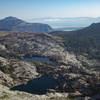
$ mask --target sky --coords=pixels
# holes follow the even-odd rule
[[[12,16],[20,18],[28,19],[31,18],[48,17],[62,17],[60,18],[65,17],[100,17],[100,0],[0,0],[0,18],[3,18],[8,16]]]

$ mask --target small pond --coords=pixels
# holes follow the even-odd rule
[[[51,75],[45,75],[39,78],[34,79],[31,81],[30,81],[26,84],[21,85],[13,87],[11,90],[17,90],[26,92],[34,94],[45,94],[46,93],[48,89],[54,89],[56,85],[56,82]]]
[[[48,57],[25,57],[21,60],[24,61],[34,61],[32,60],[36,61],[45,62],[49,62],[53,63],[53,61]]]

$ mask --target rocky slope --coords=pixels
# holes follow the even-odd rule
[[[95,24],[91,24],[90,26],[83,29],[77,31],[73,31],[65,32],[64,31],[54,32],[51,34],[55,34],[63,38],[61,39],[64,41],[62,41],[65,47],[69,52],[73,52],[77,54],[81,54],[83,55],[88,54],[86,55],[90,57],[87,58],[92,58],[97,59],[95,58],[99,59],[100,55],[100,50],[99,52],[100,47],[100,43],[99,45],[100,39],[100,23],[93,23]]]
[[[99,65],[100,57],[100,43],[99,45],[100,39],[100,23],[95,23],[91,25],[90,26],[83,29],[77,31],[63,32],[59,31],[61,32],[53,32],[53,34],[57,34],[56,35],[61,37],[62,39],[63,46],[65,47],[67,51],[72,52],[76,55],[78,60],[80,60],[83,64],[83,65],[88,67],[86,68],[90,68],[90,66],[92,70],[97,70],[100,71]],[[94,66],[94,69],[93,68]]]
[[[30,82],[31,82],[30,88],[34,90],[31,91],[36,91],[32,87],[36,86],[31,83],[35,80],[40,80],[42,76],[47,75],[51,75],[56,82],[56,86],[52,89],[53,88],[49,88],[45,91],[55,94],[55,92],[60,92],[61,98],[57,95],[57,99],[56,96],[51,97],[50,94],[48,96],[47,94],[39,96],[34,95],[28,94],[27,96],[29,100],[36,97],[37,99],[38,100],[43,97],[43,100],[63,100],[68,99],[68,100],[72,99],[83,100],[99,100],[100,98],[100,72],[99,68],[100,64],[98,60],[94,58],[90,59],[82,53],[78,52],[77,53],[73,50],[75,49],[76,51],[74,44],[76,42],[78,48],[80,48],[79,41],[77,43],[77,39],[82,41],[81,36],[81,35],[76,39],[78,33],[73,38],[73,34],[64,34],[67,32],[63,32],[63,34],[56,35],[52,34],[42,33],[33,32],[35,33],[25,32],[0,32],[0,74],[0,81],[1,85],[11,87],[9,88],[16,88],[13,90],[18,90],[20,89],[14,87],[18,87],[22,86],[27,87]],[[46,57],[50,58],[53,62],[49,62],[29,61],[22,61],[21,59],[24,57],[31,57],[33,56]],[[13,92],[8,89],[6,90],[10,93],[12,93],[16,95],[16,96],[11,96],[10,100],[21,100],[21,98],[18,99],[16,94],[17,93],[21,94],[22,97],[24,93],[24,92],[28,92],[30,90],[26,90],[23,92],[19,92],[17,91]],[[4,95],[3,97],[1,94],[1,98],[7,97]],[[24,95],[23,99],[26,99],[26,96]],[[67,93],[62,95],[62,92]],[[89,55],[86,51],[85,54]],[[83,34],[84,38],[86,37]],[[73,46],[71,45],[69,44],[73,44]],[[68,49],[71,48],[71,50]],[[70,40],[73,39],[72,41]],[[83,40],[82,43],[84,42]]]
[[[20,84],[25,83],[30,80],[32,80],[32,79],[37,77],[38,73],[37,74],[35,65],[32,64],[27,62],[20,61],[16,59],[9,59],[9,60],[2,57],[0,57],[0,83],[7,86],[12,87]]]
[[[62,63],[68,64],[69,63],[73,65],[73,64],[76,65],[81,66],[80,62],[77,60],[75,55],[68,52],[64,50],[64,48],[60,46],[57,40],[56,39],[56,38],[49,34],[45,33],[26,33],[28,32],[21,33],[17,32],[13,32],[13,33],[7,35],[0,38],[0,44],[5,47],[7,52],[5,53],[7,53],[6,57],[7,55],[14,57],[24,57],[41,56],[48,57],[57,62]],[[4,53],[2,53],[0,54],[3,56],[6,56],[2,54]]]
[[[53,30],[49,25],[40,23],[28,23],[22,20],[18,19],[15,17],[7,17],[1,20],[0,21],[0,30],[3,31],[11,31],[24,32],[49,32]]]

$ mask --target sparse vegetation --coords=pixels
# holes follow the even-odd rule
[[[4,93],[3,91],[2,96],[0,96],[0,100],[6,99],[6,100],[10,98],[9,94],[5,92]]]

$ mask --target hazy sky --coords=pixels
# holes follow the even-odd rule
[[[28,18],[41,17],[100,17],[100,0],[0,0],[0,18],[2,18],[8,16],[13,16],[26,19]]]

